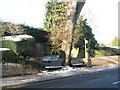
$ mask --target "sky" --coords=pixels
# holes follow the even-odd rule
[[[87,22],[92,28],[95,35],[95,37],[98,42],[98,43],[102,43],[106,44],[110,42],[115,36],[118,36],[118,1],[120,1],[120,0],[86,0],[86,2],[81,12],[81,15],[84,15],[84,18],[87,18]],[[43,25],[45,17],[45,5],[48,0],[0,0],[0,20],[7,21],[15,23],[19,23],[24,24],[35,27],[39,28],[44,26]]]

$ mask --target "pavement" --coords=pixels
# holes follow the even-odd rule
[[[74,68],[74,69],[70,67],[65,68],[59,71],[49,72],[44,71],[43,73],[39,73],[34,75],[21,76],[13,77],[2,78],[2,81],[0,81],[2,88],[7,88],[18,87],[34,83],[38,82],[49,81],[53,80],[60,79],[68,77],[79,76],[81,76],[92,73],[105,71],[107,70],[111,70],[115,68],[118,68],[118,66],[114,66],[110,67],[101,67],[85,68],[87,67],[79,68]]]
[[[100,72],[89,74],[84,75],[80,76],[80,75],[72,77],[59,79],[42,82],[39,82],[31,84],[30,84],[23,86],[17,88],[118,88],[118,85],[120,85],[120,81],[118,81],[118,69],[110,69],[112,70],[108,70],[101,72]]]

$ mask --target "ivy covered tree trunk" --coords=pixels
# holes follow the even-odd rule
[[[66,55],[65,66],[67,65],[71,65],[71,56],[72,44],[73,40],[74,36],[73,38],[74,34],[73,36],[74,32],[74,29],[78,18],[81,10],[85,2],[77,2],[76,0],[72,0],[74,1],[70,1],[68,4],[68,5],[67,9],[68,7],[67,14],[67,18],[68,16],[65,29],[65,34],[64,32],[65,38],[64,37],[63,41],[61,49],[65,52]]]
[[[49,32],[50,32],[50,39],[52,43],[51,43],[55,51],[56,50],[58,49],[65,53],[65,64],[63,65],[70,65],[71,59],[70,60],[71,55],[72,45],[74,30],[74,26],[76,25],[77,19],[83,6],[85,2],[77,2],[77,0],[67,0],[63,2],[59,0],[51,0],[51,2],[48,2],[46,6],[46,19],[44,25],[44,29]]]

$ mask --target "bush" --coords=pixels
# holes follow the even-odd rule
[[[18,63],[20,59],[21,58],[17,55],[11,50],[7,51],[3,51],[2,54],[2,60],[3,62],[14,63]]]
[[[109,56],[116,55],[120,55],[120,49],[111,48],[107,47],[101,47],[97,50],[95,50],[95,57],[100,56]]]
[[[104,51],[102,50],[95,50],[95,57],[101,56],[105,56],[104,53]]]
[[[22,64],[24,67],[24,68],[34,72],[41,72],[41,70],[44,70],[45,64],[41,61],[36,59],[36,58],[32,58],[28,60],[23,60]]]
[[[2,43],[2,48],[7,48],[11,49],[14,53],[17,53],[17,46],[15,42],[8,40],[3,40]]]
[[[12,50],[16,55],[21,56],[25,56],[23,57],[30,56],[34,56],[35,54],[35,40],[33,39],[29,39],[27,40],[23,40],[18,42],[14,42],[9,40],[3,40],[2,43],[2,47],[4,48],[8,48]]]
[[[43,43],[48,42],[49,38],[49,33],[45,31],[42,30],[44,29],[40,29],[28,26],[24,25],[20,25],[25,29],[24,33],[30,35],[34,37],[36,42],[39,43]]]
[[[35,41],[34,39],[28,39],[30,40],[26,40],[18,42],[17,43],[17,53],[22,56],[26,57],[27,56],[34,56],[35,54],[35,46],[36,48],[35,44],[36,46]]]

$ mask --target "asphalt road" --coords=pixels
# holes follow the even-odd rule
[[[99,72],[94,73],[85,75],[78,76],[66,78],[54,80],[49,81],[39,82],[35,83],[20,87],[18,88],[118,88],[118,84],[120,87],[120,81],[118,79],[118,69],[113,69],[111,70],[110,70]]]

